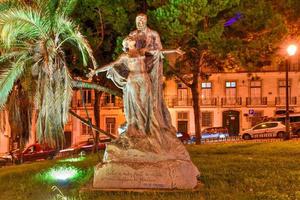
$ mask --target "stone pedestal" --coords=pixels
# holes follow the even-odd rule
[[[193,164],[187,151],[180,141],[170,135],[169,140],[165,134],[166,141],[172,141],[161,147],[154,149],[150,147],[156,146],[155,143],[150,144],[148,138],[144,139],[135,139],[121,138],[114,143],[108,145],[104,156],[103,163],[100,163],[95,167],[94,172],[93,188],[102,189],[193,189],[198,185],[197,178],[200,174],[198,170]]]
[[[95,168],[94,180],[93,185],[94,188],[111,189],[126,189],[130,188],[139,189],[192,189],[197,186],[197,175],[199,175],[198,169],[189,161],[175,160],[164,160],[166,161],[152,162],[135,162],[137,163],[129,162],[113,162],[102,164],[98,164]]]

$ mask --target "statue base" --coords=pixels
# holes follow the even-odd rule
[[[95,171],[93,184],[93,188],[108,189],[192,189],[196,187],[198,183],[196,178],[199,174],[198,169],[194,166],[192,162],[187,160],[162,160],[155,162],[115,162],[115,161],[104,163],[100,163],[95,167]]]

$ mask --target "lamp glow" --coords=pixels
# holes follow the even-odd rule
[[[296,54],[297,50],[297,46],[293,44],[289,45],[287,48],[287,52],[289,56],[294,56]]]

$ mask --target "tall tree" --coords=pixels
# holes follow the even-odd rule
[[[201,0],[171,0],[154,10],[148,12],[152,26],[156,28],[161,35],[165,46],[172,47],[181,46],[187,52],[186,57],[181,64],[170,68],[174,75],[190,88],[192,92],[195,126],[197,143],[200,143],[200,127],[200,84],[201,78],[207,77],[203,72],[203,68],[214,69],[218,71],[231,70],[241,66],[246,67],[257,67],[266,64],[266,57],[271,55],[275,48],[272,48],[274,41],[284,34],[284,27],[281,16],[273,12],[272,7],[270,2],[257,0],[253,1],[227,0],[199,1]]]
[[[78,28],[68,17],[75,7],[77,0],[47,0],[25,1],[7,0],[0,3],[0,39],[2,55],[1,54],[0,61],[9,63],[1,67],[0,82],[0,108],[3,108],[16,82],[23,78],[27,78],[35,80],[35,105],[38,114],[37,123],[37,127],[38,139],[53,146],[59,146],[63,138],[63,129],[64,125],[67,121],[72,92],[72,81],[68,69],[64,51],[65,45],[69,44],[78,49],[82,59],[83,65],[87,65],[89,57],[94,65],[96,65],[91,49],[86,39],[83,37]]]

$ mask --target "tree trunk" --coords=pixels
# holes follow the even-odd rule
[[[98,127],[100,127],[100,99],[102,95],[103,92],[100,91],[100,92],[96,90],[94,90],[95,94],[94,109],[94,113],[95,125]],[[95,142],[93,150],[94,153],[98,153],[98,149],[99,139],[100,134],[101,133],[97,132],[95,134]]]
[[[193,103],[194,116],[195,126],[196,144],[201,144],[201,135],[200,116],[200,107],[199,102],[200,104],[199,97],[199,77],[198,73],[197,73],[193,75],[193,83],[191,86],[192,95]]]

